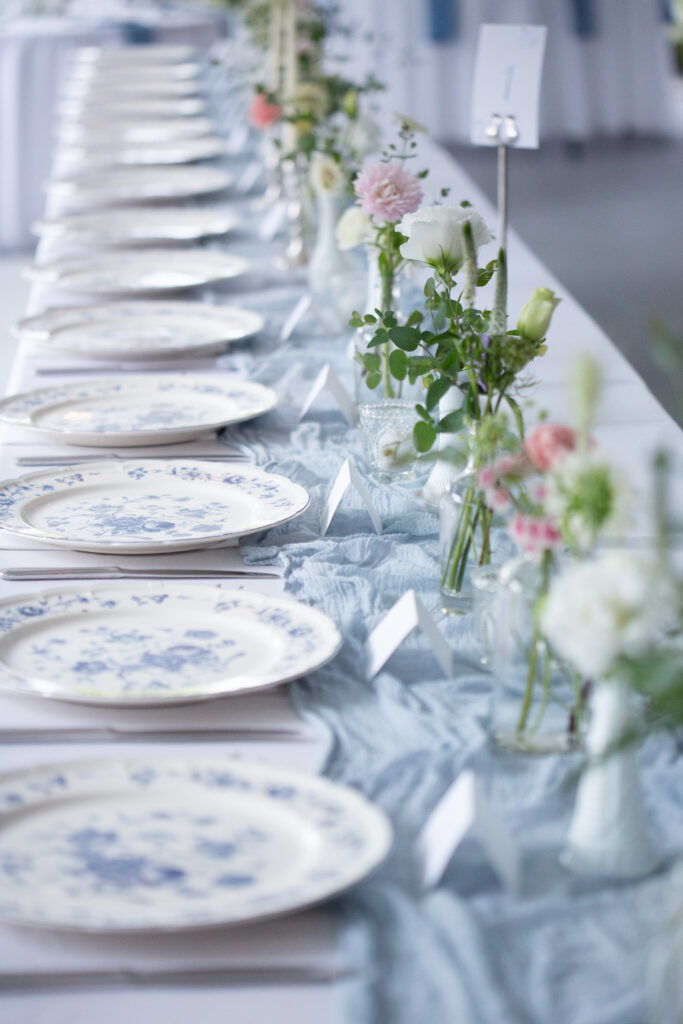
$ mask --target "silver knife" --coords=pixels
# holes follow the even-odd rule
[[[117,461],[141,461],[154,460],[159,461],[180,460],[214,461],[218,462],[247,461],[248,455],[226,451],[226,455],[213,453],[205,455],[194,453],[186,455],[177,454],[139,455],[128,455],[116,453],[104,452],[100,455],[70,455],[48,456],[19,456],[14,460],[16,465],[22,467],[44,467],[86,464],[112,460]]]
[[[113,565],[105,566],[61,567],[12,567],[0,569],[0,578],[12,581],[68,580],[114,579],[276,579],[280,579],[279,574],[253,570],[170,568],[126,568]]]
[[[57,989],[89,987],[100,985],[112,986],[149,985],[200,985],[213,984],[246,986],[253,985],[328,984],[353,975],[356,971],[350,967],[331,967],[308,964],[287,964],[266,963],[257,965],[231,966],[183,971],[178,969],[151,971],[101,970],[77,972],[58,972],[10,974],[0,974],[0,991],[40,989]]]

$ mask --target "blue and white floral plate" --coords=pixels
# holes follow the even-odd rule
[[[211,354],[223,351],[230,342],[247,338],[263,329],[266,321],[260,314],[232,306],[222,306],[179,300],[136,300],[105,303],[84,307],[58,307],[18,322],[13,332],[18,336],[45,346],[51,352],[82,357],[135,361],[178,356]]]
[[[146,759],[85,761],[46,766],[0,777],[0,919],[12,923],[92,932],[166,931],[231,925],[292,912],[330,898],[360,881],[388,855],[393,835],[386,815],[353,790],[322,778],[271,766],[218,758],[192,760],[151,757]]]
[[[332,659],[342,643],[338,629],[327,616],[308,606],[285,598],[178,583],[129,583],[118,585],[106,584],[85,589],[72,587],[0,601],[0,687],[10,692],[88,704],[123,707],[165,706],[199,701],[274,687],[308,674]]]
[[[65,121],[74,121],[84,123],[88,121],[115,120],[137,120],[165,118],[190,117],[201,115],[206,111],[206,104],[204,99],[198,97],[158,98],[143,97],[138,99],[133,96],[128,98],[115,95],[109,97],[108,102],[99,102],[94,99],[66,99],[57,105],[57,115]]]
[[[146,554],[197,549],[235,541],[246,535],[263,531],[297,516],[307,507],[310,499],[307,490],[283,477],[241,465],[188,460],[110,461],[33,473],[0,483],[0,528],[24,538],[71,549],[110,554]]]
[[[271,389],[256,383],[214,374],[142,375],[76,381],[10,396],[0,402],[0,422],[36,432],[44,437],[70,444],[104,447],[120,447],[184,442],[231,424],[242,422],[265,413],[277,404],[277,394]]]
[[[56,132],[58,141],[63,144],[92,145],[105,145],[150,144],[213,135],[217,129],[216,123],[209,118],[195,118],[182,117],[148,120],[143,122],[133,121],[100,122],[96,124],[89,122],[85,124],[69,122],[57,125]]]
[[[46,283],[62,290],[94,295],[109,296],[153,295],[198,287],[210,283],[232,279],[245,273],[249,265],[243,258],[218,250],[197,248],[137,249],[130,248],[99,253],[87,259],[58,261],[28,268],[25,275],[31,279]]]
[[[157,167],[133,166],[116,167],[75,177],[71,176],[53,179],[46,184],[45,189],[50,195],[55,195],[81,208],[136,202],[183,199],[195,196],[221,192],[233,184],[233,175],[219,166],[199,165]]]

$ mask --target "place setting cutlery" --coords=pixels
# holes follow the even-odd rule
[[[12,581],[137,579],[143,580],[186,579],[280,579],[279,574],[260,570],[238,569],[172,568],[167,567],[151,568],[131,568],[114,565],[96,566],[52,567],[10,567],[0,569],[0,579]]]
[[[19,456],[14,459],[15,466],[24,468],[37,467],[56,467],[112,461],[129,461],[131,457],[117,452],[103,452],[103,454],[43,456]],[[193,454],[191,458],[196,458],[202,461],[217,462],[242,462],[249,461],[249,456],[243,453],[228,451],[224,454]],[[188,456],[180,454],[165,454],[135,455],[135,461],[160,461],[187,460]]]

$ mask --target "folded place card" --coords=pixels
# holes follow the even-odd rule
[[[368,513],[377,534],[381,534],[382,530],[381,518],[376,510],[362,477],[347,458],[342,466],[332,487],[327,500],[321,527],[321,536],[325,535],[340,503],[347,490],[351,487],[357,492],[363,505]]]
[[[356,420],[354,402],[346,389],[330,365],[326,364],[316,378],[299,415],[300,421],[305,416],[321,392],[325,389],[332,395],[349,425],[354,426]]]
[[[309,294],[304,294],[297,302],[285,322],[280,333],[280,342],[287,342],[302,319],[310,309],[312,304],[312,296]]]
[[[368,663],[367,679],[373,678],[414,629],[419,628],[426,639],[445,674],[451,678],[454,670],[453,657],[449,647],[418,595],[411,589],[398,600],[370,635],[367,642]]]
[[[499,141],[514,141],[516,148],[537,148],[539,143],[538,126],[541,79],[547,30],[543,25],[485,24],[480,26],[474,78],[471,131],[471,141],[476,145],[497,145]],[[492,124],[503,128],[503,135],[499,136],[491,131]],[[510,126],[511,131],[505,132],[506,125]]]
[[[472,771],[461,773],[431,813],[418,838],[416,848],[419,861],[419,878],[422,888],[427,889],[438,885],[448,864],[465,836],[471,834],[476,836],[493,868],[503,884],[513,892],[519,891],[521,875],[521,861],[519,848],[495,805],[484,793],[481,784]]]
[[[283,229],[287,215],[287,203],[283,200],[277,200],[271,207],[266,214],[261,222],[258,233],[260,238],[264,241],[272,241],[280,232]]]

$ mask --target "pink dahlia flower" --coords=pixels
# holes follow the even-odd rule
[[[386,163],[377,163],[369,166],[360,172],[355,182],[355,193],[364,212],[375,219],[377,223],[394,222],[400,220],[404,216],[417,210],[422,200],[423,195],[418,178],[398,164]]]
[[[570,427],[550,424],[539,424],[531,433],[525,442],[524,448],[527,455],[536,469],[541,472],[546,472],[554,468],[571,452],[576,449],[576,434]]]
[[[279,105],[268,101],[266,94],[256,91],[249,110],[249,119],[254,127],[260,130],[264,130],[276,122],[281,117],[281,109]]]

